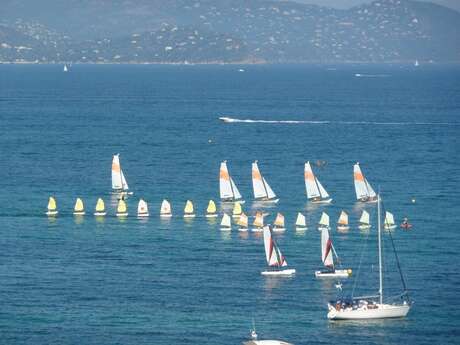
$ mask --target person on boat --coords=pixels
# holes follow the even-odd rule
[[[409,225],[408,220],[408,218],[406,217],[404,217],[402,224],[403,227],[407,227]]]

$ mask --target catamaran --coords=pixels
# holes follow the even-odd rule
[[[377,200],[376,194],[372,187],[364,176],[362,172],[358,161],[354,166],[354,182],[356,197],[358,201],[365,202],[376,202]]]
[[[393,214],[387,211],[385,212],[384,227],[385,229],[390,230],[394,229],[397,227],[395,223]]]
[[[165,218],[167,218],[172,217],[171,204],[165,198],[162,202],[160,209],[160,217]]]
[[[49,197],[49,202],[48,202],[46,215],[49,216],[56,216],[58,213],[56,201],[54,197]]]
[[[286,230],[285,225],[285,216],[278,212],[275,220],[273,224],[272,232],[282,232]]]
[[[252,180],[254,196],[256,202],[264,202],[277,203],[279,200],[276,195],[267,182],[263,176],[262,176],[258,167],[258,160],[252,163]]]
[[[192,202],[189,200],[187,200],[184,210],[184,218],[191,218],[195,217],[194,211],[194,207]]]
[[[329,229],[330,227],[330,219],[328,214],[324,212],[323,211],[320,220],[318,224],[318,230]]]
[[[104,216],[106,215],[105,206],[103,199],[99,198],[98,198],[95,209],[94,215],[97,216]]]
[[[322,229],[321,232],[321,250],[322,260],[326,270],[320,270],[315,272],[315,276],[318,278],[347,278],[351,275],[352,271],[351,269],[336,269],[334,263],[334,254],[338,262],[340,262],[336,251],[332,243],[329,233],[329,229]]]
[[[231,217],[226,213],[224,213],[221,221],[220,228],[223,231],[231,231]]]
[[[370,216],[368,212],[365,210],[363,210],[362,213],[361,218],[360,216],[358,228],[362,230],[366,230],[371,228],[370,220]]]
[[[77,198],[76,201],[74,208],[74,210],[73,214],[78,216],[79,215],[85,215],[84,206],[83,202],[81,198]]]
[[[299,231],[307,230],[308,228],[306,222],[306,218],[303,214],[299,212],[297,215],[296,221],[295,226],[296,224],[296,230]]]
[[[248,227],[249,223],[247,215],[243,212],[240,216],[238,220],[237,221],[237,225],[239,225],[238,231],[240,231],[244,232],[248,231]]]
[[[234,205],[232,213],[232,217],[235,218],[239,218],[242,213],[243,212],[242,207],[240,202],[235,202]]]
[[[219,182],[221,202],[234,202],[245,203],[239,191],[229,173],[228,170],[226,161],[222,161],[220,167]]]
[[[304,173],[306,192],[308,200],[314,203],[331,203],[332,199],[319,181],[315,176],[310,165],[309,161],[306,161],[304,169]]]
[[[217,211],[216,205],[214,201],[213,200],[209,200],[208,207],[207,205],[206,216],[204,217],[211,218],[215,218],[218,216]]]
[[[116,214],[117,217],[126,217],[128,214],[127,210],[127,206],[125,200],[121,199],[118,202]]]
[[[344,211],[342,210],[337,223],[338,223],[337,228],[340,231],[345,231],[349,229],[349,225],[348,214]]]
[[[403,302],[387,303],[384,302],[383,269],[382,259],[383,253],[382,242],[381,219],[380,195],[377,195],[378,209],[378,252],[379,274],[379,287],[377,295],[373,296],[357,297],[353,297],[348,300],[336,300],[328,303],[328,319],[337,320],[354,320],[377,319],[396,318],[405,317],[409,311],[411,304],[405,282],[401,271],[398,257],[394,249],[395,256],[403,287],[403,292],[398,298]],[[392,242],[391,232],[389,232],[390,238]],[[395,248],[393,243],[393,248]]]
[[[137,212],[138,217],[149,217],[148,205],[147,204],[143,199],[140,199],[138,203],[138,207]]]
[[[254,228],[251,229],[251,231],[256,232],[262,232],[264,227],[264,215],[262,212],[258,211],[257,210],[253,224]]]
[[[262,275],[271,276],[290,276],[295,274],[295,269],[291,269],[285,268],[288,264],[272,236],[272,232],[268,226],[263,227],[264,245],[267,263],[270,269],[265,271],[260,272]]]
[[[130,192],[129,191],[129,187],[127,183],[126,179],[120,165],[119,154],[117,154],[113,156],[112,165],[112,187],[113,193],[117,194],[126,195],[130,195],[134,193]]]

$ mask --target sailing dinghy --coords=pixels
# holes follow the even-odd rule
[[[48,202],[46,215],[49,216],[56,216],[58,213],[56,201],[54,197],[49,197],[49,201]]]
[[[265,271],[262,271],[261,274],[267,276],[290,276],[295,274],[295,269],[290,269],[286,268],[288,264],[272,236],[272,232],[268,226],[263,227],[264,245],[267,263],[270,269]]]
[[[220,226],[220,230],[225,231],[231,231],[231,217],[226,213],[224,213],[222,218]]]
[[[337,230],[341,231],[345,231],[350,229],[349,225],[348,214],[344,211],[342,210],[337,223]]]
[[[347,278],[351,275],[352,271],[351,269],[336,269],[334,262],[334,254],[338,262],[340,262],[338,256],[332,243],[328,229],[323,229],[321,232],[321,250],[322,260],[325,267],[325,270],[316,271],[314,275],[318,278]]]
[[[318,230],[329,229],[330,227],[330,219],[328,214],[324,212],[323,211],[320,220],[318,224]]]
[[[129,187],[127,183],[126,179],[120,165],[119,154],[117,154],[113,156],[112,165],[112,189],[114,194],[125,195],[130,195],[134,193],[130,192],[129,191]]]
[[[376,193],[363,174],[360,167],[359,162],[354,165],[354,182],[356,197],[358,201],[363,202],[376,202],[377,200]]]
[[[103,199],[99,198],[98,198],[95,209],[94,215],[97,216],[104,216],[106,215],[105,206]]]
[[[277,203],[279,200],[276,195],[267,182],[263,176],[262,176],[258,167],[258,160],[252,163],[252,181],[254,196],[256,202],[264,202]]]
[[[247,215],[243,212],[240,216],[238,220],[237,221],[237,225],[239,225],[238,231],[244,232],[248,231],[248,227],[249,223]]]
[[[366,230],[371,228],[370,220],[370,216],[368,212],[365,210],[363,210],[359,222],[358,228],[362,230]]]
[[[286,230],[285,225],[285,216],[278,212],[275,220],[273,224],[272,232],[282,232]]]
[[[314,203],[331,203],[332,199],[319,181],[315,176],[310,165],[309,161],[306,161],[304,169],[304,175],[306,191],[308,200]]]
[[[411,304],[408,293],[394,245],[392,245],[394,252],[403,287],[403,291],[398,297],[402,302],[384,303],[383,254],[381,220],[380,195],[377,195],[378,209],[378,229],[377,233],[378,249],[379,277],[379,285],[377,295],[373,296],[353,297],[343,300],[339,299],[328,303],[328,319],[337,320],[360,320],[375,319],[398,318],[405,317],[410,310]],[[392,242],[391,232],[388,233]],[[394,297],[391,300],[396,301]]]
[[[121,199],[118,202],[116,214],[117,217],[126,217],[128,214],[127,210],[127,206],[125,200]]]
[[[257,210],[253,224],[254,228],[251,229],[251,231],[256,232],[262,232],[264,227],[264,215],[262,212],[258,211]]]
[[[160,209],[160,217],[165,218],[167,218],[172,217],[171,204],[165,198],[162,202]]]
[[[85,215],[84,206],[83,202],[81,198],[77,198],[76,201],[74,208],[74,210],[73,214],[78,216],[81,215]]]
[[[229,173],[228,170],[226,161],[222,161],[220,166],[219,181],[219,185],[221,202],[225,203],[229,202],[231,203],[235,202],[244,203],[244,201],[239,191]]]
[[[213,200],[209,200],[208,207],[207,205],[206,216],[204,217],[211,218],[215,218],[218,216],[217,211],[216,205],[214,201]]]
[[[194,207],[192,202],[189,200],[187,200],[184,210],[184,218],[191,218],[195,217],[194,211]]]
[[[147,204],[143,199],[140,199],[138,203],[137,216],[140,217],[149,217],[148,205]]]
[[[295,226],[296,224],[296,230],[299,231],[307,230],[306,218],[303,214],[299,212],[297,215],[296,221]]]
[[[235,218],[239,218],[243,211],[242,212],[242,207],[240,202],[235,202],[234,205],[232,213],[232,217]]]
[[[394,229],[397,227],[395,223],[393,214],[387,211],[385,212],[384,227],[385,229],[390,230]]]

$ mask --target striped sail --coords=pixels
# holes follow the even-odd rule
[[[223,200],[230,199],[234,200],[238,200],[242,198],[240,193],[231,177],[230,176],[228,170],[226,161],[222,161],[220,166],[219,181],[220,198]]]
[[[310,165],[309,161],[306,161],[304,169],[304,175],[306,190],[307,195],[308,199],[320,198],[325,199],[329,197],[329,195],[317,178],[315,176]]]
[[[268,266],[272,266],[279,267],[287,266],[287,263],[281,252],[276,244],[276,243],[272,237],[271,231],[268,226],[265,226],[263,230],[264,242],[265,253]]]
[[[322,256],[322,260],[325,266],[328,267],[332,267],[334,266],[332,249],[332,242],[329,235],[329,231],[327,229],[323,229],[322,231],[321,229],[321,242]]]
[[[257,161],[256,161],[252,163],[252,178],[253,190],[255,199],[264,199],[262,198],[272,199],[276,197],[276,195],[267,182],[263,177],[260,172]]]
[[[126,179],[121,168],[120,162],[119,159],[119,154],[117,154],[113,156],[111,174],[112,172],[112,189],[117,190],[125,190],[125,191],[129,189]]]

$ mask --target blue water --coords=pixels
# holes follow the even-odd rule
[[[0,344],[237,344],[246,339],[253,317],[262,338],[279,338],[297,344],[458,344],[460,318],[458,252],[460,247],[458,190],[460,186],[460,70],[459,66],[245,66],[244,74],[237,71],[240,66],[72,66],[70,73],[62,73],[62,66],[0,65]],[[360,272],[356,289],[369,293],[376,292],[375,206],[366,206],[375,225],[368,235],[355,228],[362,208],[355,203],[351,166],[358,160],[369,181],[382,190],[386,208],[394,213],[398,223],[406,215],[415,226],[410,233],[395,229],[394,238],[414,305],[407,319],[352,323],[328,322],[326,302],[337,295],[334,284],[316,280],[313,274],[320,266],[319,233],[314,225],[325,209],[334,225],[342,208],[349,212],[352,228],[346,233],[331,232],[344,265]],[[262,172],[280,198],[279,206],[268,210],[271,221],[278,210],[286,216],[287,232],[276,238],[290,265],[298,270],[292,279],[266,279],[259,274],[265,267],[262,239],[254,234],[222,233],[217,224],[202,217],[208,200],[218,198],[218,171],[220,160],[228,159],[230,172],[247,202],[243,208],[251,214],[255,209],[251,202],[250,163],[257,158]],[[120,153],[123,169],[135,195],[127,200],[130,216],[123,221],[114,217],[116,200],[110,195],[110,164],[114,153]],[[326,160],[327,166],[313,169],[334,200],[333,205],[314,208],[306,202],[303,175],[304,161]],[[385,250],[385,291],[390,295],[401,290],[391,251]],[[150,202],[151,218],[142,222],[134,216],[139,196]],[[110,216],[98,221],[91,214],[98,196],[106,200]],[[163,197],[172,200],[174,218],[162,222],[157,215]],[[297,120],[302,123],[225,123],[217,119],[221,116],[243,119],[278,121]],[[305,212],[311,227],[304,233],[295,233],[293,225],[297,211]],[[180,215],[187,198],[194,201],[199,217],[186,222]],[[55,195],[60,213],[56,219],[48,219],[44,214],[49,195]],[[76,220],[71,213],[77,195],[83,199],[89,215]],[[344,283],[344,290],[351,293],[354,279]],[[356,78],[355,72],[369,76]]]

